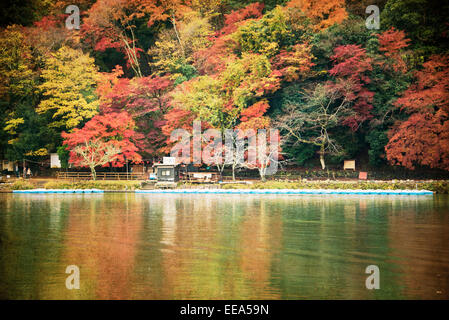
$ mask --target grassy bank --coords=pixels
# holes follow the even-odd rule
[[[13,190],[27,190],[37,188],[37,186],[36,184],[29,181],[28,180],[18,179],[19,180],[15,180],[13,184],[9,187]]]
[[[365,190],[370,189],[393,190],[399,190],[416,189],[433,191],[439,194],[449,194],[449,181],[427,181],[423,182],[411,181],[396,181],[378,181],[374,182],[362,181],[304,181],[292,182],[276,181],[258,182],[251,184],[231,184],[223,185],[222,188],[227,189],[245,189],[249,188],[254,189],[356,189]]]
[[[358,189],[365,190],[370,189],[393,190],[399,190],[416,189],[433,191],[439,194],[449,194],[449,181],[394,181],[336,181],[331,180],[327,181],[277,181],[257,182],[250,184],[239,183],[233,184],[213,185],[208,187],[228,189],[324,189]],[[62,181],[55,180],[47,182],[42,186],[30,180],[19,179],[9,186],[8,189],[15,190],[26,190],[38,188],[53,189],[96,189],[116,191],[129,191],[136,190],[141,188],[141,181],[82,181],[78,182]],[[204,186],[193,184],[179,183],[177,188],[200,188]]]
[[[88,181],[71,182],[67,181],[51,181],[45,184],[44,187],[46,189],[98,189],[105,190],[118,191],[135,190],[140,188],[140,181],[108,181],[102,180],[94,181],[90,180]]]
[[[8,186],[6,186],[6,189],[15,190],[27,190],[39,188],[52,189],[98,189],[105,190],[118,191],[135,190],[140,188],[140,181],[105,181],[101,180],[97,181],[80,181],[76,182],[52,180],[47,182],[43,185],[37,181],[19,179],[14,181],[15,182]]]

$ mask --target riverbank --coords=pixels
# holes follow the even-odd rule
[[[52,179],[17,179],[9,184],[4,184],[2,190],[20,190],[43,189],[96,189],[112,191],[131,191],[140,189],[143,181],[128,180],[118,181],[100,180],[92,181],[94,180],[84,181],[68,181]]]
[[[439,181],[435,180],[422,181],[406,180],[376,181],[340,181],[336,180],[316,181],[303,180],[299,181],[289,181],[268,181],[264,182],[244,181],[224,184],[220,183],[214,184],[195,184],[178,182],[177,189],[263,189],[304,189],[361,190],[426,190],[431,191],[437,194],[449,194],[449,180],[443,180]],[[2,192],[10,192],[14,190],[49,189],[77,190],[86,189],[97,189],[112,192],[125,192],[153,188],[150,186],[146,185],[144,181],[83,181],[75,182],[54,180],[50,181],[27,180],[17,179],[14,183],[0,185]]]
[[[324,181],[276,181],[258,182],[251,184],[234,184],[221,186],[224,188],[231,189],[243,189],[247,188],[254,189],[316,189],[353,190],[425,190],[432,191],[438,194],[449,194],[449,181],[446,180],[442,181],[420,181],[406,180],[376,181],[345,181],[328,180]]]

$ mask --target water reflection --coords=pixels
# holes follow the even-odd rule
[[[26,194],[19,195],[1,194],[0,202],[0,298],[29,299],[304,299],[445,298],[449,298],[449,198],[445,196],[333,196],[217,195],[73,194],[52,195]],[[81,273],[81,290],[66,290],[65,285],[65,267],[71,264],[79,265]],[[365,267],[370,264],[378,265],[381,271],[381,290],[365,289]]]

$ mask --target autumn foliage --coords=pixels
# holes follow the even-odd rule
[[[192,130],[193,121],[201,121],[202,129],[213,128],[223,135],[227,130],[268,129],[274,126],[280,129],[282,149],[288,159],[301,166],[312,160],[312,165],[340,165],[343,159],[368,159],[372,166],[399,165],[412,169],[422,166],[449,170],[448,147],[449,64],[447,47],[437,42],[448,37],[443,25],[429,26],[430,21],[437,21],[427,12],[404,13],[405,0],[394,5],[393,0],[385,1],[380,29],[367,29],[366,1],[359,5],[349,0],[275,0],[271,1],[197,0],[84,0],[77,2],[81,12],[80,30],[66,29],[64,8],[71,3],[67,0],[59,0],[54,3],[42,2],[44,10],[25,25],[10,25],[0,31],[0,107],[4,116],[0,123],[0,157],[17,161],[31,156],[35,162],[66,144],[70,150],[72,163],[81,166],[121,166],[130,161],[155,162],[169,153],[173,144],[169,137],[175,129]],[[423,0],[418,7],[428,5],[429,1]]]
[[[404,31],[396,30],[392,26],[392,28],[378,35],[379,45],[379,50],[384,53],[386,58],[391,60],[392,69],[396,72],[400,72],[404,73],[407,72],[407,67],[405,62],[402,57],[401,53],[402,49],[408,47],[410,39],[407,39]]]
[[[334,67],[328,72],[336,78],[335,82],[329,84],[344,95],[344,99],[353,103],[353,108],[356,112],[354,116],[349,117],[344,120],[344,124],[349,126],[354,132],[365,121],[372,118],[371,110],[374,93],[367,89],[367,85],[372,81],[366,73],[372,70],[372,59],[367,56],[365,49],[358,45],[346,45],[335,48],[334,54],[331,58],[334,63]]]
[[[430,60],[423,65],[423,69],[416,73],[417,84],[412,85],[394,104],[410,115],[409,119],[398,123],[390,132],[390,140],[386,147],[387,157],[391,163],[400,165],[413,169],[418,165],[422,165],[449,170],[449,56],[433,55]]]
[[[345,0],[291,0],[287,5],[287,7],[297,8],[306,13],[307,16],[313,21],[315,29],[318,30],[325,28],[337,23],[341,23],[347,16],[347,13],[345,7]]]
[[[135,132],[135,124],[131,116],[125,112],[118,113],[110,113],[103,115],[97,115],[87,122],[82,129],[76,129],[70,133],[63,132],[64,143],[70,151],[70,160],[69,162],[77,166],[89,166],[89,163],[74,150],[79,147],[90,155],[93,162],[103,166],[123,167],[126,161],[140,162],[142,159],[138,152],[138,148],[144,136]],[[116,151],[111,156],[110,154],[107,163],[101,163],[101,159],[105,157],[105,151],[109,149]]]
[[[157,156],[160,152],[166,139],[161,131],[165,123],[164,116],[168,111],[170,104],[170,99],[168,93],[174,83],[167,77],[152,76],[130,79],[121,77],[124,73],[119,65],[110,73],[103,73],[97,91],[100,96],[100,109],[104,114],[126,112],[132,117],[136,125],[136,131],[145,135],[146,139],[143,140],[140,145],[140,152],[153,156]]]

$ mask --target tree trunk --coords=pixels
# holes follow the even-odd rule
[[[235,178],[235,166],[233,163],[232,168],[232,177],[233,181],[237,180]]]
[[[96,174],[95,167],[90,167],[92,175],[92,178],[95,182],[96,178]]]
[[[216,166],[218,171],[220,175],[220,181],[223,181],[223,177],[224,165],[219,165],[217,164]]]
[[[320,162],[323,170],[324,170],[326,166],[325,167],[324,152],[324,144],[323,144],[320,149]]]
[[[176,20],[174,14],[172,14],[172,24],[174,28],[175,33],[182,52],[183,58],[185,58],[185,52],[184,47],[181,40],[177,29]]]
[[[324,155],[320,153],[320,161],[323,171],[325,168],[325,164]]]

